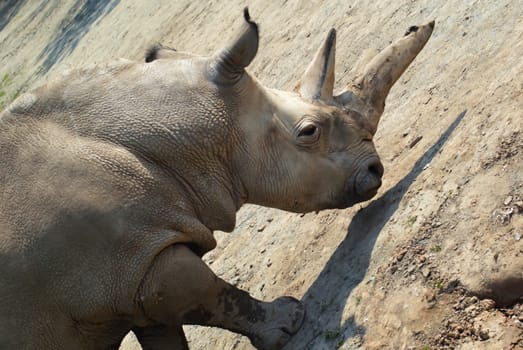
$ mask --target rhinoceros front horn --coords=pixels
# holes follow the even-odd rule
[[[332,101],[333,97],[333,91],[335,76],[334,70],[335,66],[336,31],[331,29],[325,40],[316,53],[315,57],[306,70],[306,71],[295,89],[303,98],[311,100],[321,100],[328,103]]]
[[[391,44],[373,58],[366,66],[360,77],[353,84],[349,84],[346,91],[335,97],[336,102],[349,108],[353,105],[359,105],[357,109],[364,109],[368,119],[366,121],[370,132],[374,134],[377,128],[379,120],[383,112],[385,104],[385,100],[390,90],[393,85],[423,48],[430,37],[434,27],[434,20],[424,25],[410,27],[404,37]]]
[[[210,79],[216,83],[224,85],[230,85],[239,81],[244,73],[244,68],[248,66],[254,58],[258,49],[259,37],[257,24],[251,21],[247,6],[244,10],[244,21],[242,26],[237,33],[235,38],[231,41],[222,49],[217,52],[211,59],[208,65],[207,71]]]

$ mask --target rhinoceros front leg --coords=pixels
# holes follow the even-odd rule
[[[299,301],[290,297],[283,297],[270,302],[262,302],[251,297],[248,293],[237,288],[218,278],[202,260],[187,247],[183,245],[176,245],[166,249],[156,257],[144,280],[139,296],[144,311],[148,318],[160,325],[174,326],[182,324],[194,324],[224,328],[247,336],[257,349],[279,349],[285,345],[293,334],[297,332],[303,322],[304,310]]]

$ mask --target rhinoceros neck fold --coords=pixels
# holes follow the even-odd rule
[[[225,166],[215,165],[215,171],[209,172],[204,169],[193,171],[187,169],[176,165],[161,165],[163,171],[166,171],[173,182],[177,183],[179,188],[182,188],[185,194],[185,198],[193,209],[196,217],[211,231],[219,230],[229,232],[234,229],[236,220],[236,213],[243,203],[242,196]]]

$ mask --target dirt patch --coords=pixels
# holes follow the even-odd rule
[[[501,161],[503,166],[506,167],[510,165],[511,159],[517,155],[519,151],[523,148],[523,137],[520,133],[520,131],[513,131],[509,136],[502,138],[499,142],[498,146],[494,155],[488,159],[482,164],[483,168],[487,169],[491,167],[496,163]]]

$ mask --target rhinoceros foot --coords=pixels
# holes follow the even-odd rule
[[[255,332],[250,338],[253,345],[260,350],[274,350],[281,349],[300,328],[303,322],[305,314],[305,309],[301,302],[292,297],[285,296],[277,299],[267,305],[270,309],[268,316],[263,324]]]

